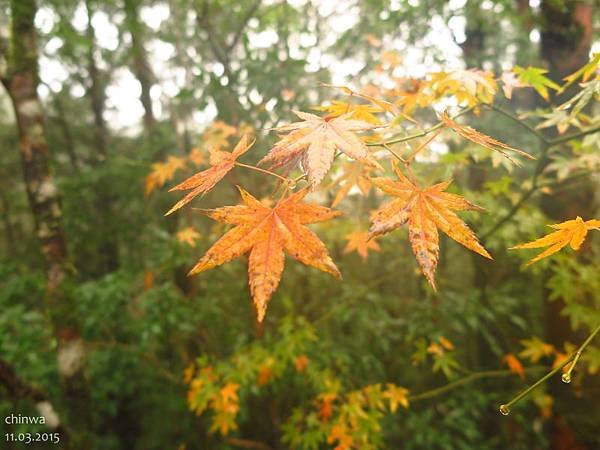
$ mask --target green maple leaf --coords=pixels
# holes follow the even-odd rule
[[[548,70],[531,66],[526,68],[515,66],[513,72],[517,75],[520,82],[535,89],[545,100],[548,100],[549,96],[548,88],[558,91],[560,90],[560,86],[544,75],[548,72]]]

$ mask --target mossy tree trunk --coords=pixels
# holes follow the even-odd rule
[[[59,190],[50,169],[50,155],[45,133],[45,125],[43,107],[37,94],[38,80],[38,63],[37,40],[34,22],[37,6],[35,0],[11,0],[11,39],[4,58],[2,81],[11,99],[18,129],[23,174],[29,202],[46,269],[47,280],[45,298],[45,307],[51,321],[58,344],[57,363],[63,391],[63,405],[69,422],[78,430],[90,429],[85,422],[89,415],[89,392],[84,372],[85,348],[79,332],[76,309],[66,294],[66,284],[68,273],[67,249],[63,227],[63,216]],[[72,448],[87,449],[83,438],[69,443]]]

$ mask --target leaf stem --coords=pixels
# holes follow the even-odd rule
[[[236,161],[234,165],[245,168],[266,174],[273,176],[278,178],[285,183],[288,183],[292,181],[288,178],[282,176],[271,171],[254,166],[241,163]]]
[[[429,139],[420,145],[416,149],[412,151],[406,159],[406,164],[410,164],[415,157],[419,153],[433,141],[443,130],[441,129],[437,131],[429,138]]]
[[[547,380],[560,371],[567,365],[572,362],[573,362],[568,371],[569,377],[576,363],[579,359],[583,351],[600,331],[600,325],[598,325],[580,346],[577,350],[569,355],[569,357],[560,364],[534,383],[519,393],[507,403],[500,406],[500,410],[502,414],[506,415],[510,412],[510,407],[526,396],[532,391]],[[562,379],[566,382],[570,381],[570,377]]]

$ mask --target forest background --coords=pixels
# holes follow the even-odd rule
[[[2,0],[0,12],[0,178],[0,415],[46,416],[46,426],[0,424],[1,449],[54,448],[50,443],[12,441],[7,434],[59,432],[61,448],[88,449],[447,449],[600,449],[600,342],[588,344],[568,385],[558,374],[500,416],[498,407],[570,355],[600,323],[600,233],[591,232],[579,251],[566,250],[525,268],[532,252],[507,249],[546,234],[546,225],[577,218],[600,219],[600,132],[597,100],[600,9],[593,1],[547,0],[464,1],[302,0]],[[455,178],[455,190],[487,211],[463,216],[495,258],[492,263],[442,237],[436,293],[421,274],[404,230],[368,242],[352,233],[367,231],[370,212],[382,204],[382,193],[339,161],[308,200],[342,210],[344,216],[313,226],[345,278],[340,282],[290,259],[263,323],[256,322],[243,259],[192,277],[186,273],[226,229],[195,210],[239,203],[238,184],[258,198],[269,198],[275,185],[270,175],[238,166],[206,196],[164,218],[179,196],[167,190],[210,164],[212,152],[231,149],[245,133],[257,140],[240,162],[254,165],[278,139],[272,128],[298,120],[293,111],[338,115],[357,104],[378,121],[393,122],[396,135],[435,126],[445,108],[470,107],[459,121],[537,157],[515,166],[489,150],[445,130],[421,152],[422,138],[407,144],[419,149],[414,170],[430,183]],[[429,103],[418,96],[435,75],[450,81],[440,97]],[[586,101],[578,111],[559,106],[583,92]],[[591,69],[571,82],[564,78],[591,62]],[[394,103],[372,103],[362,92]],[[379,160],[389,177],[389,158]]]

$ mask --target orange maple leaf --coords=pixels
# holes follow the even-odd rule
[[[521,378],[524,379],[525,375],[524,369],[521,363],[518,358],[514,354],[508,353],[502,358],[503,362],[507,365],[510,371],[516,374]]]
[[[500,153],[515,165],[520,165],[518,161],[513,158],[507,151],[511,151],[530,159],[535,159],[533,156],[521,150],[506,144],[478,131],[469,126],[459,124],[452,120],[446,111],[439,116],[445,126],[451,129],[464,138],[491,150],[496,151]]]
[[[539,239],[512,247],[511,249],[534,248],[550,247],[535,257],[528,261],[526,265],[532,264],[559,251],[559,250],[568,245],[574,250],[579,250],[587,235],[588,231],[593,230],[600,230],[600,220],[594,219],[585,221],[577,215],[576,219],[566,221],[561,223],[547,226],[557,230]]]
[[[352,232],[345,236],[345,238],[348,242],[344,250],[344,253],[348,253],[352,251],[356,251],[361,257],[365,262],[368,257],[368,251],[371,250],[379,252],[381,249],[378,243],[374,239],[370,239],[369,231],[364,232],[358,231],[356,232]]]
[[[248,271],[250,288],[259,323],[263,320],[269,300],[277,288],[284,268],[284,250],[297,260],[340,278],[341,274],[331,258],[323,242],[305,225],[330,219],[341,214],[326,207],[301,202],[309,190],[304,189],[282,199],[272,208],[267,207],[243,189],[238,187],[243,201],[242,205],[230,206],[202,211],[214,220],[237,226],[227,232],[214,244],[191,270],[189,274],[195,274],[216,267],[250,251]]]
[[[232,152],[220,151],[219,150],[211,152],[210,159],[211,167],[190,177],[181,183],[170,189],[170,191],[181,190],[192,190],[181,200],[174,205],[164,216],[168,215],[179,209],[189,202],[198,195],[203,195],[210,190],[233,168],[238,157],[242,155],[253,145],[254,141],[249,142],[247,135],[244,135],[235,147]]]
[[[365,144],[354,132],[370,130],[376,127],[372,124],[359,120],[351,119],[352,112],[334,118],[328,117],[323,118],[313,114],[295,111],[293,112],[303,120],[275,128],[279,131],[288,131],[289,133],[280,139],[258,164],[269,164],[271,168],[284,167],[294,167],[299,161],[306,173],[312,189],[321,182],[331,167],[336,151],[342,152],[351,158],[380,168],[379,164],[371,156]]]
[[[398,198],[376,210],[372,215],[372,225],[369,231],[370,238],[387,233],[408,223],[409,238],[414,253],[423,273],[435,291],[434,275],[439,256],[439,238],[437,228],[441,229],[445,234],[467,248],[487,258],[493,259],[479,242],[475,233],[452,211],[483,210],[481,208],[469,202],[461,196],[445,192],[452,181],[445,181],[423,189],[419,187],[404,176],[398,167],[394,164],[393,168],[400,180],[396,181],[386,178],[371,178],[372,183],[386,193]]]

